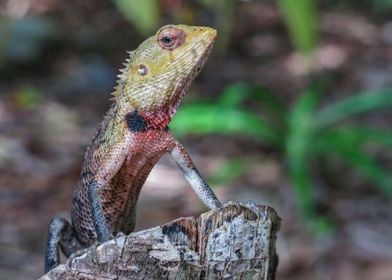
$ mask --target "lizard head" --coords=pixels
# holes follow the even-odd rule
[[[147,39],[135,50],[131,52],[125,68],[121,72],[116,90],[116,99],[121,98],[121,102],[142,114],[149,115],[165,112],[169,122],[181,100],[191,83],[201,70],[211,50],[217,34],[216,30],[208,27],[191,26],[181,25],[168,25],[159,29],[155,35]]]

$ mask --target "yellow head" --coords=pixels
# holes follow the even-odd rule
[[[170,109],[170,118],[171,117],[186,91],[203,66],[209,54],[216,37],[217,31],[211,28],[206,27],[179,25],[167,25],[158,30],[157,33],[146,40],[135,50],[131,51],[127,66],[121,72],[116,90],[116,98],[121,99],[122,103],[139,112],[153,112]]]

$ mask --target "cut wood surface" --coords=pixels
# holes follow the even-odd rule
[[[122,235],[105,243],[88,248],[72,255],[66,263],[59,266],[40,278],[44,280],[53,279],[222,279],[274,279],[278,261],[275,248],[276,236],[280,220],[274,209],[267,206],[262,206],[251,203],[229,202],[219,209],[209,211],[197,218],[189,217],[177,219],[164,225],[132,233],[128,236]]]

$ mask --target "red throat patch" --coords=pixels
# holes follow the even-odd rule
[[[167,110],[162,111],[148,112],[139,112],[140,116],[142,116],[147,125],[148,130],[149,129],[165,129],[169,123],[172,117],[175,113],[176,112],[176,108],[174,106],[170,106]]]

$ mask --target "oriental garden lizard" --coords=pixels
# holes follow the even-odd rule
[[[113,102],[86,151],[83,167],[73,195],[71,215],[72,225],[66,219],[58,217],[52,219],[50,223],[45,256],[45,271],[47,272],[59,264],[59,247],[67,257],[79,250],[90,246],[96,242],[101,243],[109,240],[121,232],[128,234],[134,230],[136,205],[141,188],[154,165],[165,152],[169,153],[179,167],[197,195],[208,208],[218,208],[221,204],[194,165],[188,153],[181,143],[176,140],[169,129],[168,125],[185,93],[204,65],[211,50],[216,37],[216,30],[208,27],[177,25],[167,25],[158,30],[156,34],[147,39],[135,50],[130,52],[113,93]]]

